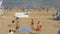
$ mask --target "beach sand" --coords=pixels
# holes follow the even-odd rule
[[[58,31],[60,28],[57,27],[60,25],[59,23],[60,23],[60,21],[54,20],[52,18],[54,17],[52,15],[53,13],[56,13],[51,11],[51,12],[48,12],[48,13],[47,12],[45,13],[45,12],[31,12],[31,14],[29,14],[29,18],[20,18],[20,19],[18,19],[19,22],[20,23],[20,27],[23,27],[23,26],[28,26],[28,27],[31,27],[31,19],[34,19],[35,24],[34,24],[34,28],[36,28],[36,25],[37,25],[38,21],[41,21],[42,24],[42,29],[41,29],[41,32],[40,32],[41,34],[57,34],[58,33]],[[17,30],[15,29],[15,23],[17,22],[15,21],[15,23],[12,23],[12,20],[15,20],[15,18],[13,17],[15,13],[15,12],[12,12],[12,11],[7,13],[11,15],[6,17],[6,16],[0,16],[1,25],[0,25],[0,34],[7,34],[9,29],[12,29],[12,30]],[[35,30],[32,30],[32,32],[30,33],[29,32],[26,32],[26,34],[36,34],[36,31]],[[22,33],[19,32],[14,32],[14,34],[22,34]],[[46,18],[42,18],[42,17],[46,17]],[[24,32],[23,34],[25,34]],[[45,16],[48,16],[48,17]],[[55,25],[58,25],[58,26]],[[49,18],[48,17],[49,17]]]

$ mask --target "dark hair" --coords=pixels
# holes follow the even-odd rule
[[[9,30],[9,34],[11,31],[13,30]]]
[[[11,22],[14,23],[14,20]]]
[[[38,25],[40,22],[41,21],[38,21]]]

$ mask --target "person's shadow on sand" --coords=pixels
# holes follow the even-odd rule
[[[32,30],[37,31],[36,29],[32,28]]]
[[[33,32],[29,32],[29,34],[37,34]],[[35,28],[32,28],[32,30],[37,31]]]
[[[35,34],[37,33],[29,32],[29,34]]]

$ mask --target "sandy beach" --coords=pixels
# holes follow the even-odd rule
[[[58,31],[60,29],[60,21],[58,21],[53,19],[53,16],[52,15],[53,15],[53,13],[57,13],[53,11],[45,12],[42,11],[42,12],[40,12],[39,11],[37,12],[37,11],[36,12],[31,12],[29,13],[29,17],[28,18],[20,18],[18,20],[20,24],[20,27],[27,26],[27,27],[31,27],[31,19],[33,19],[35,23],[34,23],[34,28],[36,28],[36,25],[37,25],[38,21],[41,21],[42,24],[42,29],[41,29],[41,32],[40,32],[41,34],[57,34],[58,33]],[[15,30],[15,26],[16,24],[15,23],[17,22],[15,21],[15,23],[12,23],[12,20],[15,20],[15,18],[13,17],[15,15],[16,12],[13,11],[9,11],[8,13],[6,12],[6,14],[10,14],[7,16],[4,15],[4,16],[0,16],[0,22],[1,24],[0,24],[0,34],[7,34],[9,29]],[[32,30],[32,32],[30,33],[29,32],[26,32],[26,34],[36,34],[36,31],[35,30]],[[14,34],[22,34],[21,32],[14,32]],[[11,25],[10,27],[9,25]],[[58,25],[58,26],[55,25]],[[24,31],[23,34],[24,34]],[[19,11],[18,11],[19,12]],[[45,18],[44,17],[45,17]],[[58,27],[59,26],[59,27]]]

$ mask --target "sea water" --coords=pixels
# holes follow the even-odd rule
[[[60,0],[3,0],[3,2],[2,6],[7,7],[22,7],[29,8],[36,7],[34,8],[39,8],[43,6],[54,7],[52,6],[57,7],[59,7],[60,5]]]

